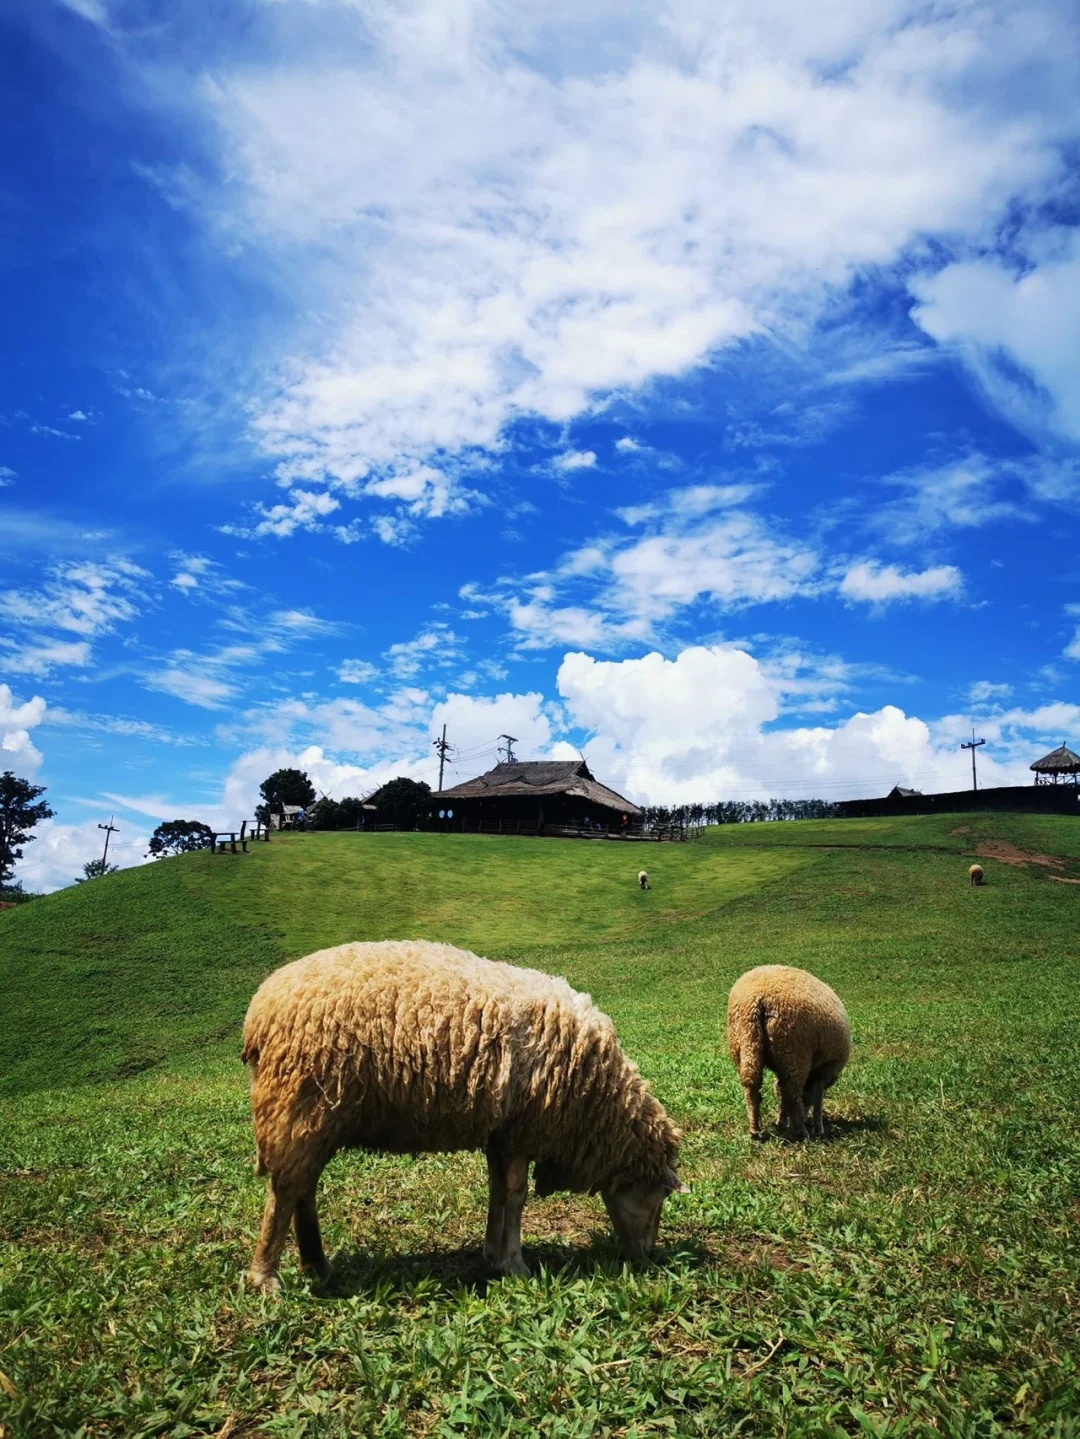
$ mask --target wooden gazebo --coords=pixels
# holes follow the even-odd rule
[[[1080,756],[1063,744],[1032,764],[1030,768],[1035,774],[1035,785],[1064,783],[1080,785]]]

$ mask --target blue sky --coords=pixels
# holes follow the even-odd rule
[[[271,768],[301,762],[329,794],[361,793],[399,771],[434,779],[432,737],[447,723],[457,779],[488,767],[500,732],[517,735],[519,754],[586,754],[600,777],[640,800],[881,793],[897,781],[937,790],[967,783],[961,739],[978,727],[986,782],[1027,782],[1030,759],[1080,732],[1080,449],[1077,15],[1072,5],[825,3],[672,0],[636,10],[604,1],[253,0],[214,7],[135,0],[8,0],[0,5],[5,150],[0,185],[3,392],[0,407],[0,735],[5,763],[46,783],[56,812],[19,871],[41,888],[71,882],[115,811],[121,862],[137,862],[159,818],[239,822]]]

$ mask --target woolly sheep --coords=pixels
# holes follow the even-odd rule
[[[763,1069],[769,1067],[777,1076],[776,1087],[779,1103],[778,1128],[788,1127],[795,1138],[806,1137],[806,1108],[812,1109],[814,1133],[823,1134],[822,1093],[836,1082],[850,1054],[850,1027],[843,1003],[830,987],[806,971],[782,965],[764,965],[742,974],[730,991],[727,1022],[729,1050],[743,1086],[752,1139],[761,1139],[760,1101]]]
[[[633,1257],[647,1253],[654,1245],[666,1193],[682,1187],[674,1173],[680,1134],[620,1048],[611,1021],[562,979],[488,960],[450,946],[417,940],[342,944],[286,965],[265,980],[250,1004],[244,1026],[243,1060],[249,1065],[258,1174],[269,1174],[268,1197],[249,1279],[254,1286],[272,1288],[292,1220],[304,1269],[327,1275],[316,1209],[316,1188],[322,1170],[338,1149],[355,1148],[411,1153],[483,1149],[487,1155],[489,1200],[484,1256],[505,1274],[528,1273],[521,1251],[520,1226],[531,1160],[537,1160],[536,1191],[542,1197],[558,1188],[601,1194],[618,1237]]]
[[[984,881],[984,872],[982,866],[978,864],[974,864],[969,867],[969,878],[971,886],[981,886]]]
[[[643,870],[638,873],[639,886],[643,890],[649,889],[649,882],[647,872]]]

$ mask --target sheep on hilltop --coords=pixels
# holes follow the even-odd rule
[[[679,1133],[619,1045],[611,1021],[562,979],[484,959],[450,946],[418,940],[343,944],[284,966],[266,980],[251,1001],[244,1027],[243,1058],[250,1070],[258,1173],[270,1177],[261,1233],[248,1277],[256,1287],[272,1287],[292,1222],[304,1269],[327,1273],[316,1208],[316,1188],[323,1168],[338,1149],[357,1148],[409,1153],[482,1149],[488,1158],[489,1198],[484,1256],[504,1274],[524,1274],[520,1229],[531,1160],[537,1160],[536,1191],[542,1195],[556,1188],[601,1193],[617,1235],[632,1256],[652,1250],[665,1195],[675,1188]]]
[[[798,1138],[806,1137],[806,1109],[813,1111],[813,1129],[818,1136],[824,1132],[822,1105],[824,1090],[836,1082],[851,1052],[850,1028],[844,1006],[833,990],[808,972],[783,965],[764,965],[745,972],[730,990],[727,1025],[730,1054],[742,1082],[752,1138],[762,1137],[760,1109],[762,1076],[766,1066],[776,1074],[779,1105],[778,1127]]]

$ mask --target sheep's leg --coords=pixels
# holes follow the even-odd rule
[[[507,1194],[507,1187],[504,1160],[500,1150],[491,1145],[486,1152],[488,1174],[489,1196],[487,1223],[483,1251],[485,1259],[493,1265],[499,1265],[502,1252]]]
[[[509,1275],[526,1275],[529,1271],[522,1255],[521,1244],[521,1219],[527,1196],[529,1160],[519,1156],[506,1159],[503,1168],[506,1190],[503,1233],[498,1263],[499,1272]]]
[[[822,1080],[812,1076],[806,1087],[804,1098],[810,1117],[810,1127],[813,1134],[819,1137],[824,1135],[823,1110],[823,1100],[824,1084]]]
[[[301,1268],[325,1280],[330,1272],[330,1265],[324,1253],[317,1211],[316,1190],[313,1185],[310,1190],[301,1196],[297,1203],[293,1218],[295,1233],[300,1256]]]
[[[806,1138],[805,1111],[803,1096],[807,1077],[803,1075],[780,1075],[778,1079],[786,1127],[794,1139]]]
[[[761,1083],[759,1078],[756,1082],[744,1085],[744,1098],[750,1125],[750,1138],[755,1139],[761,1139]]]
[[[278,1287],[277,1270],[286,1243],[298,1196],[294,1185],[284,1186],[272,1176],[269,1185],[260,1234],[248,1276],[251,1286],[272,1291]]]
[[[782,1088],[778,1079],[774,1082],[774,1091],[778,1109],[776,1125],[778,1130],[782,1130],[785,1126],[787,1122],[787,1113],[784,1101]]]

